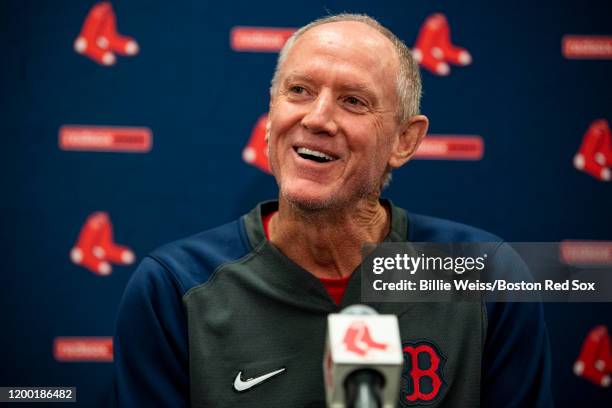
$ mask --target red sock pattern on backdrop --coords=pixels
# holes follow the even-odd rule
[[[603,119],[599,119],[592,122],[583,137],[582,142],[578,151],[574,157],[574,166],[579,170],[583,171],[601,181],[610,181],[612,174],[610,167],[612,167],[612,134],[607,120]]]
[[[591,330],[584,341],[579,356],[574,365],[574,372],[576,375],[586,379],[602,387],[609,387],[611,383],[612,363],[612,356],[610,348],[610,337],[607,328],[601,324]]]
[[[117,32],[116,21],[116,16],[110,2],[105,1],[96,4],[92,7],[86,18],[80,33],[74,44],[74,48],[77,53],[84,55],[101,65],[108,66],[115,64],[116,60],[115,54],[126,56],[136,55],[139,51],[138,43],[131,37],[121,35]]]
[[[113,233],[112,226],[107,212],[96,212],[89,216],[81,230],[76,245],[71,249],[70,258],[75,264],[80,265],[99,275],[109,275],[112,271],[111,263],[122,265],[128,265],[133,263],[135,259],[134,253],[128,247],[119,245],[113,242]]]
[[[464,48],[452,44],[450,36],[450,28],[446,17],[439,12],[428,17],[422,25],[413,50],[413,58],[424,68],[435,74],[444,76],[449,75],[450,71],[449,63],[456,65],[465,66],[471,64],[472,60],[471,54]]]
[[[242,157],[245,162],[250,164],[269,174],[271,173],[267,151],[267,144],[265,139],[266,135],[266,125],[268,117],[267,113],[260,116],[256,124],[252,130],[250,138],[247,144],[242,151]]]

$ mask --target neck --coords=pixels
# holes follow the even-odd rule
[[[270,240],[282,252],[299,265],[319,278],[338,278],[350,276],[362,261],[361,248],[364,243],[377,243],[383,241],[390,229],[390,213],[379,201],[379,194],[374,194],[349,207],[312,211],[303,211],[280,197],[279,210],[270,221]]]

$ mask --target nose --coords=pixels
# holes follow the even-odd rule
[[[325,134],[332,136],[336,134],[338,130],[338,126],[334,118],[335,103],[332,93],[327,91],[322,91],[312,103],[308,105],[308,111],[302,119],[301,123],[306,129],[315,134]]]

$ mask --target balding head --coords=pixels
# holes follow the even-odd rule
[[[297,41],[310,31],[325,24],[338,23],[342,22],[355,24],[355,36],[357,37],[360,30],[373,29],[388,41],[390,52],[394,53],[398,65],[396,71],[396,83],[397,113],[398,120],[402,122],[419,113],[421,93],[421,80],[418,66],[413,59],[410,51],[403,42],[390,31],[368,15],[354,14],[339,14],[322,18],[314,21],[296,31],[287,41],[279,55],[271,86],[271,94],[274,95],[278,89],[278,83],[283,65]]]

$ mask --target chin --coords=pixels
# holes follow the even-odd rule
[[[378,184],[372,184],[357,186],[340,186],[333,184],[327,185],[309,180],[300,179],[296,180],[279,183],[279,190],[281,199],[292,205],[295,208],[306,212],[337,209],[348,208],[362,200],[368,198],[377,188]],[[352,193],[347,194],[346,188],[353,188]],[[337,192],[344,190],[342,193]]]
[[[281,189],[281,197],[296,208],[305,211],[316,211],[328,209],[336,207],[340,204],[336,197],[332,194],[324,194],[319,191],[312,194],[308,194],[304,191],[293,191],[290,189]]]

